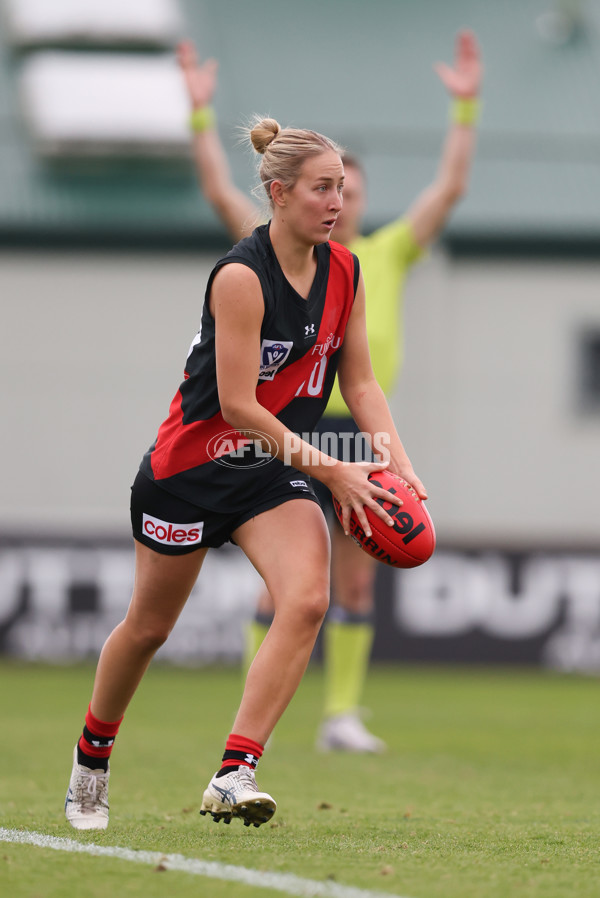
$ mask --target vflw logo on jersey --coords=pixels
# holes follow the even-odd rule
[[[293,341],[283,341],[263,339],[261,346],[260,367],[259,380],[273,380],[277,372],[287,359],[293,346]]]

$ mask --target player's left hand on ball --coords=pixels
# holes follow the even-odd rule
[[[417,476],[409,463],[408,465],[396,468],[389,467],[390,472],[402,478],[413,487],[420,499],[425,500],[428,498],[427,489]]]
[[[456,46],[455,64],[454,69],[444,63],[437,63],[434,68],[446,88],[455,98],[468,99],[477,97],[479,93],[482,79],[482,66],[478,44],[474,32],[467,30],[463,30],[457,35]]]

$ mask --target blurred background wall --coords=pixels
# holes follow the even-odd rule
[[[379,609],[391,628],[375,647],[381,658],[543,661],[567,668],[600,669],[599,454],[600,433],[600,0],[435,0],[423,5],[404,0],[252,0],[146,2],[125,22],[116,4],[104,3],[104,22],[57,22],[62,7],[29,0],[4,0],[0,52],[0,233],[2,485],[0,503],[0,648],[34,657],[80,657],[94,651],[127,603],[131,572],[127,493],[142,454],[151,442],[181,378],[186,352],[198,325],[208,271],[229,240],[196,186],[186,125],[185,97],[172,52],[180,36],[193,38],[201,55],[219,58],[218,122],[238,185],[249,190],[255,183],[252,158],[239,144],[237,128],[254,112],[269,113],[285,124],[314,126],[364,158],[370,190],[367,230],[398,216],[434,175],[447,118],[447,99],[431,64],[452,58],[455,32],[464,25],[476,31],[485,59],[484,109],[471,187],[440,242],[411,276],[406,289],[405,365],[391,405],[400,432],[429,494],[441,549],[421,572],[381,572]],[[256,579],[241,555],[226,550],[215,555],[208,583],[220,581],[220,556],[233,574],[230,600],[213,610],[200,583],[187,629],[189,649],[165,648],[174,661],[237,656],[239,627],[252,608]],[[105,65],[113,68],[112,92],[96,101],[94,87]]]

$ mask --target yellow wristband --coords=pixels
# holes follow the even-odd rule
[[[210,106],[204,106],[192,110],[189,119],[189,126],[194,133],[201,133],[214,127],[216,119],[214,109]]]
[[[481,108],[481,102],[476,98],[454,98],[450,106],[450,119],[455,124],[468,126],[476,124],[480,116]]]

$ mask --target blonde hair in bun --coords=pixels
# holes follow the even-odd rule
[[[266,118],[255,122],[249,133],[250,139],[253,147],[257,153],[263,156],[267,148],[282,130],[280,124],[274,119],[270,118]]]
[[[344,150],[331,139],[317,132],[308,129],[282,128],[275,119],[268,117],[261,118],[257,116],[246,130],[246,135],[254,150],[262,157],[259,166],[259,175],[270,205],[272,206],[271,185],[274,180],[280,181],[286,188],[291,189],[298,179],[302,165],[306,159],[331,150],[342,156]]]

